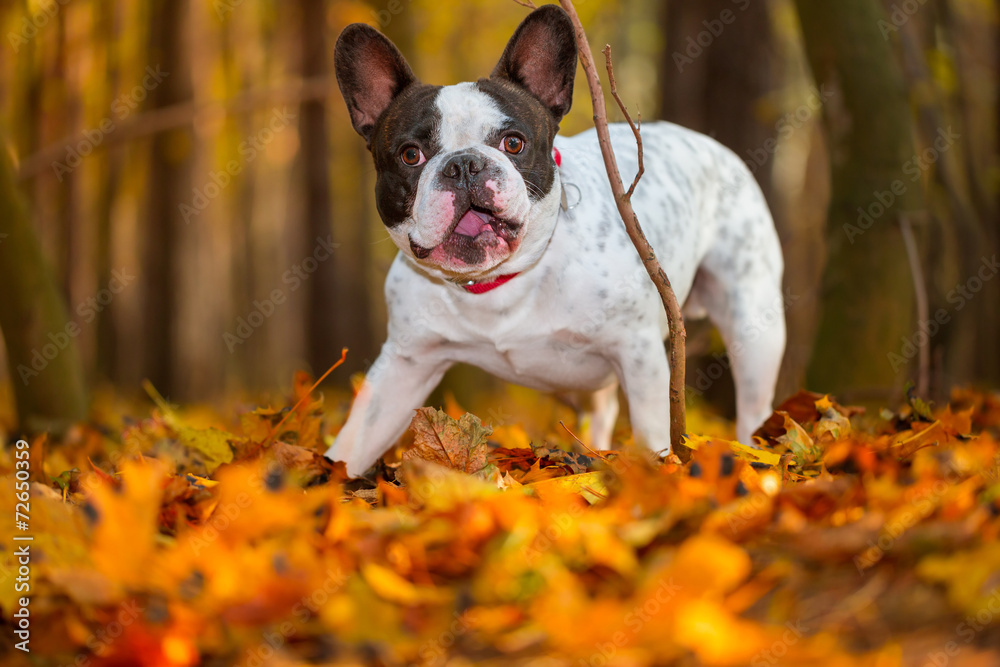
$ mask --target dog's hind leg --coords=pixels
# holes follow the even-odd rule
[[[711,320],[719,330],[727,350],[736,390],[737,418],[737,440],[745,444],[752,444],[752,434],[771,414],[775,388],[784,352],[786,337],[783,296],[779,284],[772,280],[749,280],[725,286],[709,272],[699,271],[695,286]]]
[[[611,448],[612,438],[619,410],[618,391],[618,384],[617,379],[608,386],[593,392],[591,396],[590,419],[590,437],[593,448],[597,450],[607,450]]]

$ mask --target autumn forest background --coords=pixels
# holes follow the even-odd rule
[[[399,45],[423,81],[446,84],[487,75],[524,11],[512,3],[476,0],[462,3],[220,0],[73,2],[6,2],[0,20],[5,45],[0,60],[0,123],[5,156],[2,230],[12,226],[11,198],[21,198],[41,255],[13,237],[0,239],[0,323],[15,359],[0,351],[5,428],[14,429],[13,396],[29,399],[42,422],[59,412],[55,396],[76,387],[142,396],[140,381],[147,379],[172,401],[211,401],[281,388],[298,368],[320,374],[348,347],[347,371],[363,371],[376,355],[386,330],[381,281],[395,252],[373,208],[371,160],[351,128],[331,72],[333,42],[344,25],[359,20],[377,25]],[[1000,58],[997,5],[983,0],[827,3],[789,0],[587,0],[578,6],[594,45],[613,44],[623,99],[646,119],[668,119],[713,135],[747,161],[767,196],[784,245],[789,342],[778,399],[806,385],[857,402],[892,403],[911,379],[925,395],[941,399],[955,385],[1000,382],[1000,283],[990,262],[998,244],[998,85]],[[42,260],[50,273],[80,358],[61,350],[54,361],[34,356],[65,330],[33,330],[11,301],[12,285],[35,280]],[[721,342],[705,323],[692,325],[688,379],[694,397],[732,416],[732,388]],[[447,382],[472,408],[497,402],[498,384],[468,369],[452,372]],[[562,132],[572,134],[590,126],[590,105],[582,78]],[[347,389],[347,373],[335,385]]]
[[[456,368],[414,418],[407,436],[362,479],[321,456],[342,426],[356,385],[385,338],[383,278],[396,252],[374,209],[371,157],[352,128],[331,70],[335,38],[349,22],[370,22],[396,42],[424,82],[447,84],[487,75],[527,9],[510,0],[0,0],[0,440],[0,663],[15,665],[450,665],[977,666],[1000,662],[1000,23],[1000,2],[985,0],[580,0],[575,4],[595,51],[612,44],[620,96],[643,120],[668,119],[714,136],[748,163],[772,207],[785,255],[784,313],[790,334],[773,414],[750,443],[732,443],[733,389],[723,344],[707,322],[688,323],[688,437],[668,455],[635,449],[623,414],[610,453],[588,449],[588,422],[573,401],[504,385],[472,368]],[[578,76],[574,104],[561,129],[571,135],[593,124],[587,88]],[[313,382],[344,358],[322,386]]]

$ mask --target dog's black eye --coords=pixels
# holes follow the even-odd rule
[[[502,150],[510,154],[519,154],[524,148],[525,142],[519,137],[513,135],[509,135],[504,137],[501,143]]]
[[[400,158],[405,165],[409,166],[417,166],[426,161],[426,159],[422,152],[418,147],[410,145],[403,148],[400,153]]]

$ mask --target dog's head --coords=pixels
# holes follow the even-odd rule
[[[355,129],[366,139],[377,170],[376,198],[378,210],[395,243],[430,273],[446,278],[475,280],[525,269],[541,255],[555,226],[562,189],[551,153],[559,122],[571,107],[577,52],[573,26],[564,11],[553,4],[534,10],[517,28],[490,77],[475,82],[443,87],[420,84],[397,48],[378,31],[364,24],[352,24],[343,31],[336,45],[334,68]]]

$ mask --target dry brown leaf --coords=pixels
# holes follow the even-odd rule
[[[403,460],[422,459],[456,470],[470,474],[480,471],[487,465],[487,456],[488,450],[487,439],[493,430],[483,425],[479,418],[471,414],[465,414],[460,420],[455,420],[445,412],[431,408],[422,408],[417,410],[410,427],[414,435],[414,446],[403,455]]]

